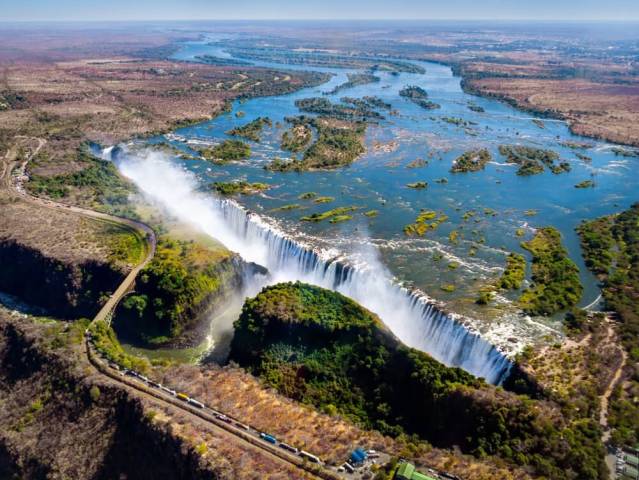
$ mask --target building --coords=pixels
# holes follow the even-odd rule
[[[357,448],[351,453],[350,458],[350,462],[354,465],[358,465],[362,463],[367,459],[368,455],[362,448]]]
[[[395,480],[436,480],[431,477],[416,471],[415,466],[409,463],[405,462],[401,463],[395,474]]]
[[[625,453],[623,457],[623,460],[628,464],[636,468],[639,467],[639,457],[629,454]]]

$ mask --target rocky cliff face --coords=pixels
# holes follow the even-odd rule
[[[233,296],[242,292],[246,279],[255,273],[255,267],[245,262],[237,255],[232,255],[213,266],[212,272],[217,281],[215,287],[202,294],[198,300],[188,305],[184,317],[183,329],[179,336],[166,344],[176,347],[192,346],[200,343],[209,332],[210,319],[218,312],[224,309]]]
[[[50,352],[13,320],[6,321],[6,317],[0,319],[0,449],[0,478],[18,478],[41,479],[64,478],[105,480],[116,478],[145,479],[203,479],[230,478],[212,469],[193,449],[168,429],[153,422],[149,409],[127,390],[102,379],[80,374],[87,371],[87,364],[68,356],[62,357]],[[47,347],[65,351],[63,337],[56,335]]]
[[[101,299],[105,294],[114,290],[124,277],[124,272],[109,263],[91,259],[74,262],[47,256],[37,249],[20,243],[12,239],[0,240],[0,290],[13,295],[25,302],[43,308],[56,317],[67,318],[92,317],[99,308]]]

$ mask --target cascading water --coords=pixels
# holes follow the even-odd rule
[[[270,272],[268,283],[298,280],[335,290],[351,298],[377,314],[399,339],[407,345],[426,352],[446,365],[459,367],[494,384],[499,384],[507,377],[511,367],[510,360],[492,344],[462,324],[451,315],[442,311],[434,302],[419,292],[411,292],[397,284],[381,262],[376,262],[355,266],[340,257],[330,257],[300,244],[265,222],[257,215],[247,211],[234,202],[199,193],[194,175],[176,166],[156,152],[147,151],[129,155],[119,151],[115,160],[123,174],[133,180],[145,195],[181,220],[191,224],[220,241],[228,248],[239,253],[244,259],[265,266]]]

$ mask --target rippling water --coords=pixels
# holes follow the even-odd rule
[[[398,280],[448,304],[449,309],[473,318],[477,329],[494,344],[514,346],[515,351],[526,341],[552,333],[553,322],[541,319],[523,320],[511,303],[517,293],[500,295],[496,307],[478,307],[473,303],[480,287],[500,275],[508,251],[522,252],[519,243],[531,236],[533,227],[552,225],[560,230],[572,258],[580,266],[585,289],[582,305],[590,303],[598,294],[595,279],[584,269],[574,228],[581,220],[615,212],[635,201],[639,179],[634,175],[636,159],[618,157],[610,150],[614,145],[572,135],[563,122],[543,119],[543,129],[532,121],[534,117],[497,101],[465,94],[449,67],[419,61],[427,73],[393,75],[378,71],[381,82],[344,90],[325,97],[337,102],[340,96],[360,97],[374,94],[390,104],[400,113],[368,127],[366,137],[367,153],[348,168],[330,172],[272,173],[262,168],[276,156],[285,158],[291,155],[279,149],[279,138],[285,126],[283,118],[301,113],[294,105],[296,99],[319,95],[346,81],[347,69],[318,69],[336,74],[328,83],[292,94],[234,102],[232,112],[205,123],[185,128],[153,141],[169,140],[184,150],[193,142],[216,143],[228,137],[224,132],[260,116],[269,116],[275,125],[265,130],[262,143],[251,143],[253,154],[248,161],[219,167],[202,160],[174,160],[195,174],[202,185],[215,181],[242,179],[269,183],[273,187],[263,195],[240,197],[240,203],[289,235],[319,249],[348,257],[352,263],[366,262],[366,254],[371,248],[378,252],[383,264]],[[572,165],[572,172],[556,175],[549,172],[529,177],[519,177],[497,152],[498,145],[515,143],[555,150]],[[453,160],[469,148],[488,147],[494,159],[482,172],[463,174],[448,173]],[[450,220],[422,238],[407,238],[402,231],[423,208],[445,213]],[[353,220],[339,224],[301,222],[299,217],[339,206],[358,206]],[[398,96],[399,89],[407,85],[419,85],[428,91],[430,99],[443,107],[429,112]],[[198,43],[188,43],[175,57],[186,61],[202,54],[227,56],[219,47]],[[298,200],[300,194],[311,191],[336,198],[332,203],[317,205],[311,200]],[[462,118],[473,123],[464,129],[441,120],[445,116]],[[561,145],[565,142],[588,142],[593,148],[577,151]],[[574,185],[594,175],[595,189],[575,189]],[[429,161],[428,167],[409,169],[406,165],[419,157]],[[424,191],[407,188],[405,184],[423,180],[430,184]],[[295,203],[302,205],[302,210],[276,211],[278,207]],[[461,238],[457,244],[449,242],[449,233],[455,229]],[[254,62],[263,66],[298,69],[303,67]],[[468,109],[470,102],[486,110],[481,114]],[[373,209],[380,213],[371,219],[361,213]],[[453,293],[441,290],[442,284],[456,285]],[[578,159],[576,152],[592,157],[592,163]],[[464,212],[475,210],[477,215],[464,221]],[[446,177],[449,183],[439,184],[435,180]],[[516,229],[524,229],[525,237],[517,236]],[[525,215],[526,210],[535,210],[535,216]],[[234,114],[239,111],[245,112],[241,119]]]

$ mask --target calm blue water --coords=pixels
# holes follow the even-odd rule
[[[638,177],[635,173],[637,159],[618,157],[610,150],[614,145],[572,135],[563,122],[543,119],[544,129],[534,124],[531,115],[494,100],[463,94],[459,77],[453,76],[449,67],[419,61],[427,73],[394,75],[380,72],[381,82],[344,90],[326,97],[335,102],[342,96],[359,97],[372,94],[391,104],[400,113],[393,117],[382,111],[386,119],[368,128],[366,136],[367,153],[348,168],[330,172],[270,173],[262,168],[275,157],[288,158],[290,154],[279,149],[279,138],[286,127],[283,118],[300,114],[294,103],[296,99],[319,95],[346,81],[348,70],[312,68],[335,73],[328,83],[287,95],[259,98],[233,104],[233,111],[208,122],[175,131],[181,138],[172,143],[185,147],[184,139],[216,143],[228,137],[224,132],[260,116],[270,116],[275,126],[264,131],[262,143],[250,143],[253,153],[249,161],[219,167],[203,160],[182,161],[186,167],[195,172],[203,183],[241,179],[270,183],[273,187],[263,195],[242,197],[238,200],[248,208],[270,218],[289,234],[317,246],[357,257],[374,247],[387,267],[400,280],[417,287],[433,297],[449,303],[451,309],[478,318],[499,318],[511,308],[505,297],[497,309],[474,306],[478,289],[501,274],[508,251],[524,252],[519,243],[532,236],[531,227],[553,225],[561,231],[571,257],[580,267],[585,289],[582,305],[588,304],[599,295],[595,280],[585,269],[574,229],[580,221],[619,211],[637,200]],[[529,178],[515,175],[516,167],[507,164],[497,151],[498,145],[516,143],[555,150],[573,167],[571,172],[558,175],[546,172]],[[468,149],[486,146],[495,159],[483,172],[460,174],[448,173],[454,159]],[[421,238],[409,238],[402,232],[405,225],[413,222],[421,208],[445,213],[450,219]],[[299,217],[340,206],[358,206],[353,220],[338,224],[301,222]],[[407,85],[420,85],[442,109],[427,111],[398,96],[399,89]],[[220,48],[200,43],[186,43],[174,58],[191,61],[195,55],[209,54],[229,57]],[[298,195],[311,191],[336,198],[332,203],[317,205],[311,200],[299,200]],[[441,120],[445,115],[475,122],[469,128],[457,127]],[[567,141],[591,143],[593,148],[575,151],[560,144]],[[597,185],[595,189],[576,189],[573,185],[593,175]],[[405,166],[418,157],[430,161],[427,167],[410,169]],[[407,188],[406,183],[424,180],[430,184],[424,191]],[[256,65],[294,70],[307,68],[255,62]],[[273,211],[280,206],[297,203],[304,208],[288,211]],[[448,236],[453,229],[459,232],[459,244],[450,243]],[[577,151],[593,158],[591,165],[575,157]],[[468,110],[470,102],[485,108],[484,114]],[[442,284],[455,284],[456,290],[450,294],[441,289]],[[380,213],[373,219],[362,214],[373,208]],[[465,222],[462,217],[470,209],[477,214]],[[525,237],[515,235],[518,228],[525,228]],[[535,216],[526,216],[526,210],[536,210]],[[446,185],[434,182],[447,177]],[[239,110],[245,113],[241,119],[235,115]]]

